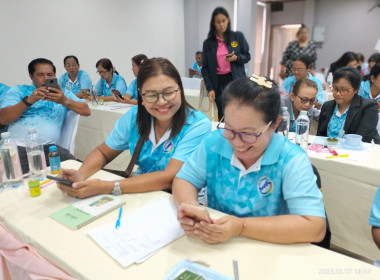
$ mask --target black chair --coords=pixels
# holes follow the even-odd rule
[[[318,246],[319,246],[323,248],[330,249],[331,233],[327,215],[326,211],[325,210],[326,218],[326,233],[324,238],[321,242],[317,243],[311,243]],[[320,175],[317,169],[314,165],[312,165],[313,171],[317,178],[317,182],[316,182],[319,189],[321,189],[321,182]]]

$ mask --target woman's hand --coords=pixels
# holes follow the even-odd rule
[[[213,90],[209,91],[208,96],[210,104],[211,103],[215,102],[215,92],[216,91]]]
[[[195,220],[191,218],[186,216],[184,209],[180,206],[177,209],[177,218],[182,228],[185,232],[186,234],[190,235],[194,234],[194,231],[195,227],[194,227],[197,223]],[[195,205],[198,203],[191,203]],[[199,221],[198,223],[199,224]]]
[[[226,241],[232,237],[237,235],[241,232],[243,221],[239,218],[235,216],[225,216],[217,220],[213,220],[213,223],[209,223],[202,221],[199,223],[195,223],[193,231],[195,235],[197,235],[205,242],[210,244],[214,244]]]

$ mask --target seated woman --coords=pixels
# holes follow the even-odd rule
[[[140,54],[135,56],[132,58],[132,69],[133,73],[136,78],[131,82],[126,92],[122,98],[114,94],[112,94],[115,100],[121,103],[130,104],[136,105],[137,103],[138,94],[137,85],[137,80],[138,72],[140,67],[143,62],[147,61],[148,57],[144,54]]]
[[[300,111],[307,111],[310,121],[313,119],[318,120],[319,118],[319,112],[314,106],[318,89],[317,84],[313,80],[305,79],[300,79],[302,80],[297,80],[293,87],[293,91],[289,95],[285,95],[281,96],[281,107],[288,107],[288,112],[290,116],[290,125],[289,129],[291,132],[295,132],[296,126],[295,120],[298,118]]]
[[[380,113],[380,63],[378,63],[371,68],[371,71],[369,76],[369,80],[363,81],[362,81],[360,86],[359,93],[358,94],[364,98],[371,99],[375,100],[378,104],[378,109]]]
[[[62,89],[67,89],[74,93],[78,98],[82,98],[87,97],[83,93],[82,89],[90,91],[92,84],[91,78],[87,72],[80,69],[79,61],[77,57],[72,55],[64,57],[64,66],[67,72],[59,77],[58,81]]]
[[[110,193],[117,195],[124,193],[145,192],[149,191],[171,189],[173,179],[185,161],[200,143],[202,139],[211,129],[211,124],[208,118],[202,113],[193,109],[187,102],[184,95],[184,91],[180,75],[171,62],[163,58],[152,58],[142,64],[137,81],[137,86],[139,90],[138,105],[131,108],[117,122],[114,129],[104,143],[95,148],[87,157],[78,171],[62,169],[61,176],[74,182],[73,187],[59,185],[60,189],[72,196],[83,198],[102,193]],[[90,179],[85,180],[125,150],[129,149],[132,155],[136,150],[140,138],[143,142],[137,161],[138,168],[137,176],[114,182]]]
[[[372,226],[372,230],[371,228],[373,239],[378,248],[380,249],[380,185],[379,185],[372,203],[371,211],[370,214],[368,224]]]
[[[282,84],[288,94],[292,93],[292,89],[297,80],[304,79],[308,79],[314,81],[317,85],[318,89],[317,96],[317,102],[315,103],[315,107],[319,109],[323,103],[323,88],[321,83],[318,79],[314,77],[308,72],[311,66],[311,61],[309,56],[307,55],[301,55],[294,60],[292,69],[293,75],[285,79]]]
[[[276,243],[318,242],[323,239],[326,231],[325,213],[321,193],[318,188],[311,164],[306,154],[301,148],[275,132],[281,120],[280,111],[280,96],[278,87],[274,86],[263,77],[254,76],[250,78],[241,78],[230,83],[223,92],[225,123],[218,123],[218,131],[214,131],[204,138],[201,144],[185,163],[173,181],[173,195],[178,208],[178,218],[186,234],[195,234],[208,243],[217,243],[225,241],[234,236],[245,236],[249,238]],[[208,206],[229,215],[209,222],[195,220],[185,215],[181,203],[197,204],[197,191],[207,185]]]
[[[320,115],[317,133],[318,136],[326,136],[330,137],[341,138],[346,134],[358,134],[363,136],[362,141],[370,143],[373,139],[376,144],[380,144],[380,138],[376,128],[378,121],[378,107],[376,102],[372,100],[363,98],[357,94],[360,86],[361,78],[360,72],[356,69],[351,67],[344,67],[339,69],[334,73],[332,89],[334,100],[327,101],[323,104]]]
[[[123,77],[119,75],[117,71],[114,68],[111,61],[106,58],[101,58],[96,64],[97,72],[101,77],[95,87],[98,96],[102,96],[103,101],[115,101],[111,94],[111,90],[115,89],[116,90],[120,91],[121,95],[124,95],[127,90],[127,85]]]
[[[327,73],[333,72],[332,73],[334,74],[337,69],[344,67],[348,67],[357,68],[359,64],[359,60],[357,54],[349,51],[350,52],[345,52],[339,59],[331,64],[330,63],[330,68],[328,72]]]

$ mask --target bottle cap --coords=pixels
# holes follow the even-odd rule
[[[284,111],[287,111],[289,109],[286,107],[282,107],[280,108]]]
[[[35,133],[36,131],[36,127],[29,127],[27,131],[29,132],[27,133]]]
[[[57,147],[54,145],[52,146],[50,146],[49,149],[50,152],[54,152],[57,151]]]
[[[300,115],[307,115],[307,111],[300,111]]]

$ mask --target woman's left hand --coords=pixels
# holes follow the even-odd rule
[[[234,52],[231,57],[227,58],[228,57],[225,57],[225,61],[230,62],[236,61],[238,58],[236,54]]]
[[[212,244],[223,242],[240,233],[241,229],[242,223],[238,217],[234,216],[225,216],[217,220],[213,220],[213,224],[203,221],[195,224],[194,234],[199,236],[201,239],[207,243]]]
[[[92,196],[99,194],[104,193],[102,190],[102,185],[106,182],[98,179],[91,179],[85,181],[79,182],[75,182],[72,186],[72,187],[61,184],[59,184],[59,189],[66,194],[75,198],[84,198]]]

